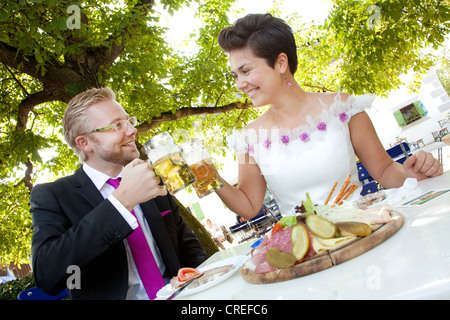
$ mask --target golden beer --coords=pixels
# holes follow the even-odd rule
[[[196,178],[196,182],[194,182],[193,187],[195,188],[197,195],[201,198],[221,188],[223,184],[219,177],[216,169],[214,165],[210,159],[204,159],[190,166]]]
[[[190,185],[195,182],[195,177],[192,171],[187,165],[182,157],[180,153],[173,153],[163,157],[156,161],[153,165],[156,171],[162,179],[166,188],[169,192],[173,194],[185,187]]]
[[[181,146],[184,158],[195,176],[196,181],[193,185],[199,198],[201,198],[221,188],[223,184],[214,165],[199,139],[192,139]]]
[[[180,149],[168,132],[163,132],[153,137],[144,144],[149,159],[158,175],[159,175],[168,191],[173,194],[187,186],[191,185],[195,181],[195,177],[193,173],[182,156]]]

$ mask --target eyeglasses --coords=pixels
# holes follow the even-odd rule
[[[138,117],[134,116],[125,120],[118,121],[117,123],[106,126],[101,128],[95,129],[88,133],[110,131],[108,130],[114,129],[118,132],[125,131],[128,127],[128,125],[130,125],[134,128],[137,124],[137,118]]]

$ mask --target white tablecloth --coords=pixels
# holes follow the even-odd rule
[[[197,300],[234,299],[265,300],[284,299],[450,299],[450,193],[419,208],[398,208],[405,218],[402,228],[390,238],[371,250],[351,260],[323,271],[289,281],[267,284],[252,284],[245,281],[238,272],[220,284],[195,294],[176,298]],[[419,182],[418,187],[422,193],[435,189],[450,188],[450,170],[441,176]],[[251,243],[245,243],[237,247],[216,253],[205,264],[213,263],[234,255],[241,255],[249,252]]]

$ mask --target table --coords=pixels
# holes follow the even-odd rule
[[[442,142],[433,142],[431,143],[426,145],[420,148],[418,148],[412,151],[413,154],[420,150],[424,151],[425,152],[432,152],[444,148],[442,147],[446,147],[446,143]]]
[[[347,262],[307,276],[287,281],[268,284],[255,284],[247,283],[238,272],[215,286],[192,295],[177,297],[177,299],[198,300],[219,300],[238,299],[247,300],[312,299],[450,299],[450,193],[419,208],[398,208],[405,218],[402,228],[390,238],[371,250]],[[443,175],[419,182],[418,188],[423,192],[435,189],[450,188],[450,171],[446,171]],[[244,243],[239,246],[218,252],[207,260],[204,265],[216,262],[234,255],[241,255],[249,253],[251,243]]]
[[[450,134],[448,135],[447,135],[441,138],[441,141],[448,145],[450,145]]]

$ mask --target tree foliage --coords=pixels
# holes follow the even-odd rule
[[[227,58],[217,45],[217,32],[231,24],[228,13],[233,9],[234,0],[161,0],[157,9],[154,0],[105,0],[101,2],[92,0],[75,1],[65,0],[0,0],[0,135],[2,142],[0,149],[0,193],[3,198],[0,208],[0,262],[24,262],[29,252],[30,238],[29,192],[37,181],[49,181],[72,172],[77,165],[77,159],[62,140],[61,121],[66,103],[76,94],[90,87],[109,86],[116,92],[119,101],[129,113],[139,118],[137,143],[141,146],[150,136],[161,131],[184,130],[193,136],[205,133],[205,144],[213,147],[213,152],[224,153],[226,131],[232,128],[241,128],[260,114],[246,97],[237,94],[233,80],[229,75]],[[299,69],[295,77],[306,90],[332,91],[341,90],[354,94],[370,92],[382,95],[400,86],[399,75],[411,69],[420,77],[434,62],[434,56],[422,52],[425,47],[438,48],[449,30],[450,13],[448,1],[431,0],[383,0],[376,3],[375,11],[367,11],[374,4],[368,1],[336,0],[325,24],[306,23],[299,13],[284,14],[276,3],[272,12],[286,19],[293,27],[298,45]],[[166,31],[159,23],[160,11],[165,10],[171,13],[191,4],[199,5],[195,15],[202,21],[202,27],[194,33],[197,48],[194,54],[184,55],[165,40]],[[75,14],[78,7],[80,12],[78,21]]]
[[[450,51],[446,50],[441,58],[441,62],[440,67],[436,72],[439,79],[447,93],[450,97]]]
[[[300,48],[301,65],[310,71],[300,74],[300,83],[315,83],[314,87],[335,91],[340,90],[358,95],[366,93],[375,93],[379,95],[386,95],[391,90],[402,84],[399,76],[412,69],[418,77],[423,74],[436,63],[434,55],[423,50],[427,48],[437,49],[444,41],[450,27],[450,15],[448,3],[443,1],[399,0],[391,0],[379,1],[375,4],[371,1],[361,1],[335,0],[333,9],[324,25],[316,27],[314,37],[308,36],[306,44]],[[311,66],[311,56],[316,62]],[[415,89],[419,88],[419,83],[415,83]]]

